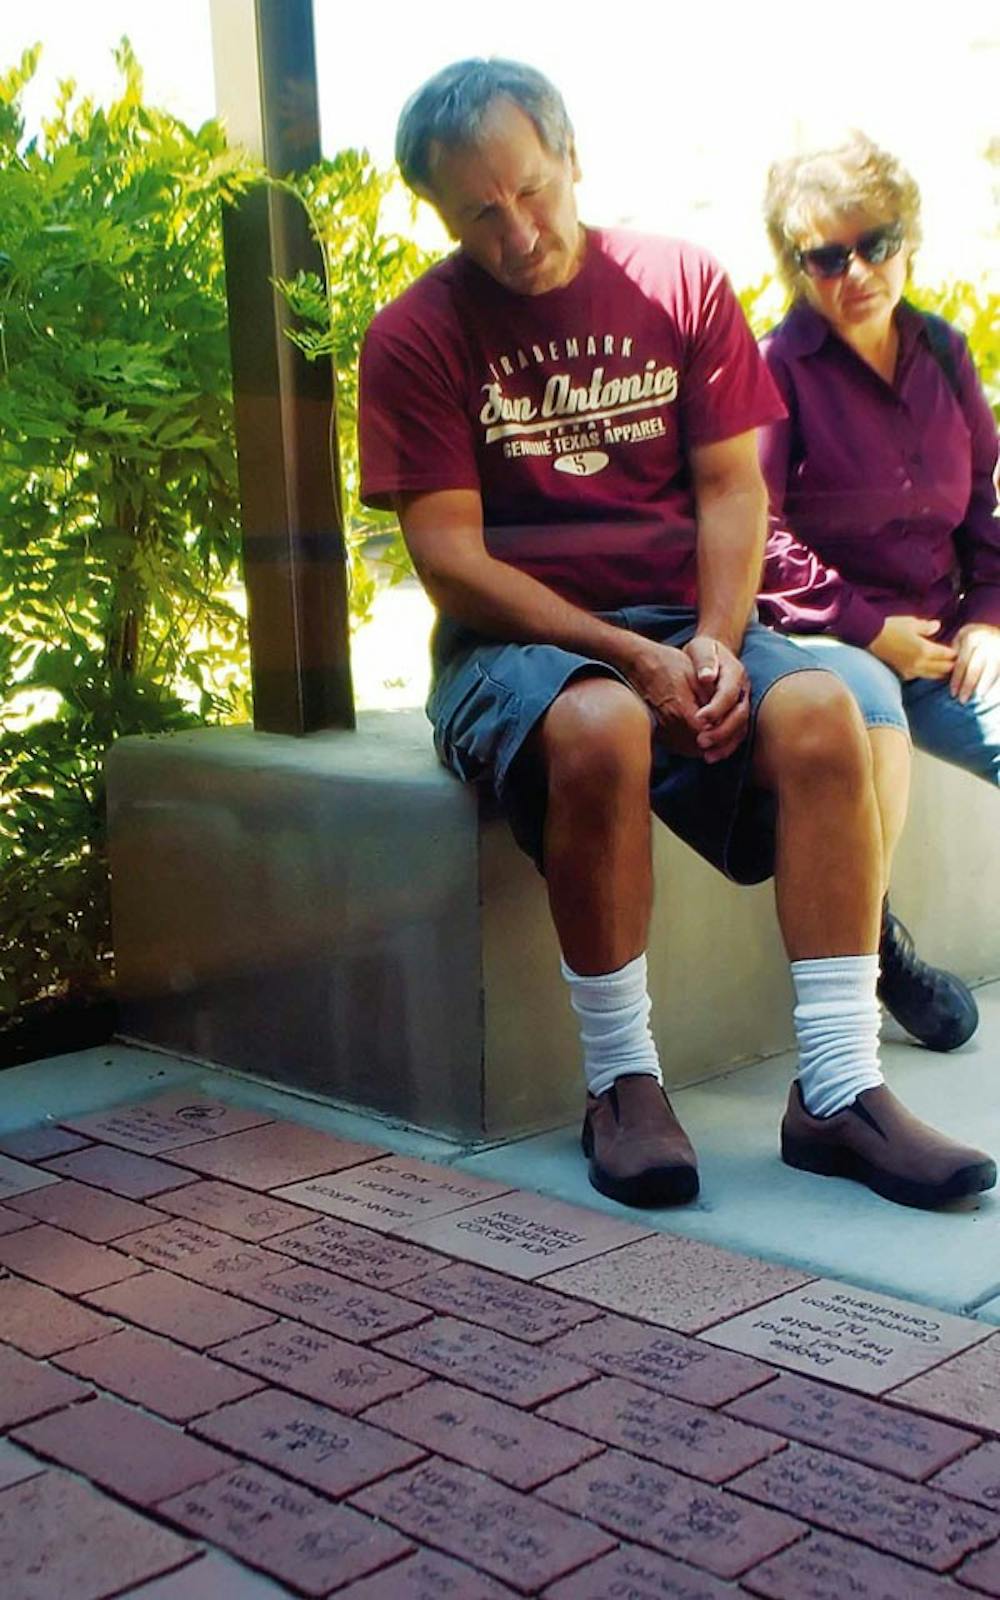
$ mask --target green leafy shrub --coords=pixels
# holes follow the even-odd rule
[[[111,958],[102,761],[109,745],[124,734],[159,733],[197,723],[249,720],[249,664],[239,576],[240,536],[220,208],[263,177],[211,121],[196,131],[144,102],[140,68],[125,40],[115,56],[123,78],[120,98],[103,110],[65,84],[39,139],[24,145],[20,98],[38,63],[37,48],[0,80],[0,516],[4,530],[0,548],[0,1014],[42,995],[90,995],[110,980]],[[357,507],[356,362],[361,333],[379,303],[395,295],[426,261],[415,247],[380,230],[379,210],[391,184],[361,152],[347,151],[295,182],[326,252],[330,284],[304,276],[287,290],[302,319],[298,340],[311,355],[332,355],[340,380],[340,426],[355,619],[369,612],[375,585],[360,550],[364,540],[390,520],[363,516]]]
[[[36,49],[0,81],[0,201],[4,223],[0,279],[0,860],[0,1006],[56,990],[73,995],[99,986],[109,967],[108,892],[104,853],[103,755],[115,737],[247,716],[247,654],[243,616],[227,592],[237,579],[240,546],[218,202],[236,196],[253,175],[213,122],[195,132],[143,102],[141,73],[125,42],[116,55],[123,79],[122,96],[106,110],[73,99],[73,85],[65,84],[40,138],[23,147],[20,96],[37,63]]]

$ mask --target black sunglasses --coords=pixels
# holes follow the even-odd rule
[[[800,268],[812,278],[833,279],[843,277],[847,272],[851,261],[856,254],[871,265],[879,265],[894,257],[902,247],[904,235],[901,225],[894,222],[873,228],[860,235],[852,245],[834,243],[795,251],[796,259]]]

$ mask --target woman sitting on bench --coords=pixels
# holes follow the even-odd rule
[[[941,319],[920,313],[903,296],[920,236],[920,192],[900,163],[860,133],[843,145],[777,163],[769,173],[765,210],[768,233],[794,303],[761,347],[788,409],[788,419],[762,429],[762,461],[772,500],[772,521],[760,607],[763,620],[807,645],[853,689],[869,727],[884,842],[885,882],[907,811],[911,742],[943,759],[1000,785],[1000,524],[995,520],[997,429],[963,336]],[[919,960],[907,931],[890,913],[886,899],[883,918],[880,998],[904,1028],[932,1049],[951,1050],[973,1035],[979,1019],[974,999],[962,981]]]

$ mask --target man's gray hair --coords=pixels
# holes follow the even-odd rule
[[[455,146],[476,144],[487,112],[494,100],[505,97],[521,108],[532,121],[540,140],[553,154],[563,156],[571,146],[573,130],[561,95],[544,75],[530,66],[500,58],[472,58],[445,67],[418,89],[406,103],[398,121],[395,154],[407,186],[420,193],[431,193],[433,185],[431,166],[434,145]]]

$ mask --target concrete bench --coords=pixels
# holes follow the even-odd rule
[[[114,927],[124,1034],[128,1037],[462,1138],[489,1140],[573,1120],[582,1105],[578,1047],[540,877],[513,844],[506,826],[436,764],[424,715],[416,712],[362,714],[357,733],[329,732],[297,740],[238,728],[123,740],[111,751],[108,772]],[[668,1083],[684,1084],[791,1045],[790,991],[769,885],[736,889],[658,825],[655,830],[656,901],[649,953],[655,1029]],[[894,903],[928,955],[973,980],[1000,976],[1000,815],[987,785],[919,756],[912,808],[895,876]]]

